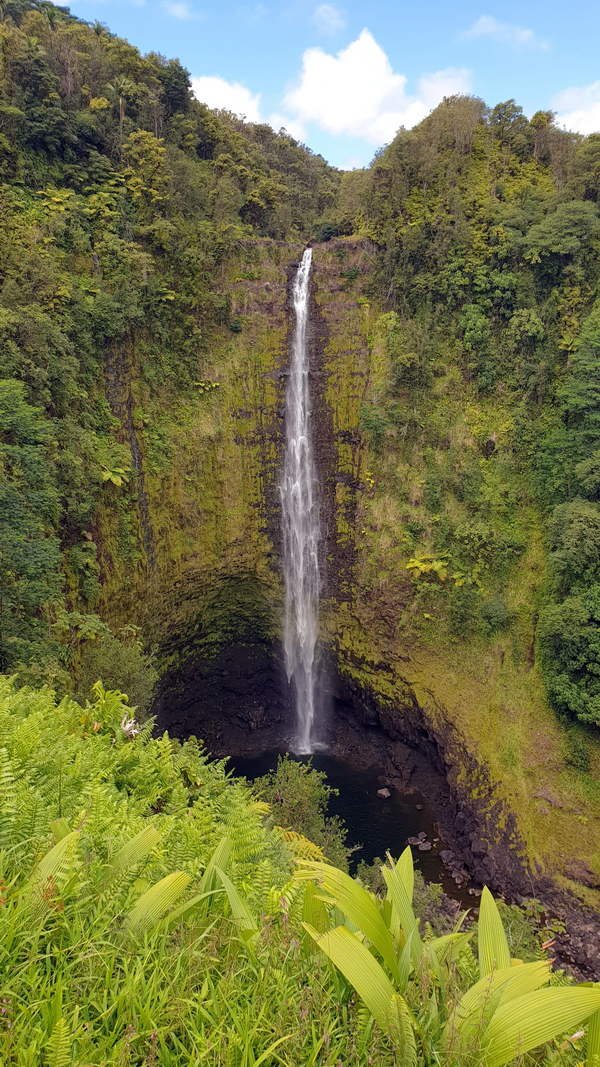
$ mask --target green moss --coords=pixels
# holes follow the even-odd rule
[[[279,575],[268,530],[275,522],[270,512],[280,461],[279,440],[282,385],[277,373],[287,360],[287,267],[297,254],[297,247],[256,240],[243,249],[254,268],[243,269],[243,260],[231,260],[222,284],[244,329],[233,337],[228,327],[215,330],[197,371],[198,379],[218,382],[218,389],[182,394],[165,389],[151,393],[132,366],[131,388],[143,413],[138,432],[155,557],[153,568],[142,550],[140,517],[125,498],[126,527],[109,500],[99,515],[104,565],[103,603],[105,615],[116,621],[134,619],[155,636],[153,617],[168,618],[162,606],[187,581],[194,590],[216,575],[253,573],[269,586],[274,604],[279,599]]]

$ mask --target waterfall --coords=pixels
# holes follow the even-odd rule
[[[313,455],[307,334],[310,277],[312,250],[307,247],[297,272],[293,289],[295,324],[286,399],[286,441],[283,477],[281,486],[285,596],[284,643],[287,677],[293,688],[296,711],[296,733],[291,746],[298,753],[310,753],[314,750],[315,691],[317,672],[316,658],[318,637],[320,579],[318,558],[320,533],[318,486]]]

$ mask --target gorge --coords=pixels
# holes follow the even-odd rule
[[[308,341],[312,371],[315,461],[318,465],[326,574],[321,600],[323,653],[327,667],[321,697],[329,712],[322,740],[329,754],[345,768],[345,778],[371,772],[373,787],[391,787],[412,812],[403,839],[422,830],[421,816],[413,807],[425,799],[429,824],[442,839],[432,850],[438,876],[449,893],[458,882],[458,896],[464,900],[464,885],[493,884],[511,899],[528,897],[542,872],[533,869],[528,846],[512,806],[485,764],[468,745],[457,721],[452,722],[430,683],[436,684],[436,672],[422,676],[418,656],[393,652],[386,617],[374,624],[369,605],[356,600],[356,580],[361,573],[360,554],[350,533],[358,525],[357,508],[370,474],[358,421],[362,399],[381,374],[381,350],[372,340],[373,312],[362,296],[372,268],[374,250],[367,241],[335,240],[312,246],[311,330]],[[284,592],[276,590],[284,550],[280,530],[280,482],[286,447],[285,408],[288,360],[293,359],[295,329],[294,284],[302,253],[290,251],[291,259],[280,264],[281,289],[261,287],[252,280],[236,282],[238,307],[245,307],[247,329],[256,330],[256,309],[267,300],[269,320],[282,323],[275,375],[266,369],[264,383],[278,382],[278,390],[260,419],[270,412],[270,431],[251,439],[264,465],[261,506],[263,530],[271,540],[266,570],[258,580],[235,561],[236,578],[226,573],[207,596],[186,581],[178,592],[193,597],[194,614],[178,631],[172,630],[164,652],[180,666],[164,675],[157,710],[159,725],[180,736],[201,735],[216,756],[230,755],[243,773],[264,773],[290,745],[296,728],[295,705],[286,683],[286,666],[281,641]],[[482,712],[490,698],[489,676],[474,693],[464,675],[466,687]],[[245,412],[238,421],[240,456],[247,447]],[[564,914],[564,906],[547,885],[544,891],[554,910]],[[378,654],[366,646],[367,631],[381,635]],[[363,843],[359,833],[351,841]]]
[[[490,107],[476,96],[449,96],[411,130],[401,129],[369,166],[341,172],[285,132],[210,108],[195,98],[187,70],[41,0],[9,0],[3,7],[0,130],[0,786],[0,918],[15,917],[21,964],[16,976],[7,952],[0,994],[0,1058],[11,1064],[17,1032],[28,1063],[85,1063],[318,1063],[398,1063],[391,1037],[307,938],[329,921],[298,870],[332,857],[237,777],[271,771],[282,753],[328,772],[365,862],[412,845],[415,866],[466,907],[478,906],[484,885],[496,895],[511,939],[502,959],[555,960],[587,981],[600,978],[600,767],[598,629],[600,622],[600,135],[570,135],[545,111],[528,118],[511,99]],[[444,1062],[440,1034],[469,982],[480,980],[476,942],[457,932],[459,949],[435,1040],[421,1018],[419,1063]],[[411,1010],[435,1003],[441,974],[420,969],[437,935],[427,911],[412,921],[427,950],[410,961]],[[372,909],[388,923],[385,869],[364,874]],[[144,912],[166,882],[183,892],[151,927]],[[401,984],[395,961],[412,937],[395,918],[389,982]],[[578,1062],[580,1051],[556,1047],[538,1063]],[[48,866],[52,877],[30,909],[32,886]],[[413,889],[406,852],[399,871]]]

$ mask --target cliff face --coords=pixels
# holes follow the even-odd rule
[[[181,643],[189,642],[203,602],[232,579],[251,579],[257,596],[263,596],[272,613],[280,598],[279,566],[273,542],[278,534],[277,477],[280,465],[284,378],[287,356],[289,320],[287,307],[288,273],[300,250],[292,244],[249,240],[241,255],[224,267],[217,284],[229,301],[228,323],[213,331],[195,384],[188,396],[149,388],[132,341],[126,353],[112,359],[116,368],[108,382],[109,399],[120,424],[120,438],[131,449],[134,508],[115,506],[102,509],[99,519],[104,607],[112,621],[138,621],[151,641],[160,647],[164,668]]]
[[[413,431],[381,446],[369,431],[369,416],[389,382],[391,369],[385,341],[388,317],[371,297],[374,251],[368,242],[342,238],[314,249],[315,344],[318,350],[318,415],[327,535],[327,597],[323,609],[323,626],[341,677],[344,697],[352,696],[365,721],[378,724],[391,740],[401,737],[426,747],[453,786],[465,832],[462,844],[476,853],[485,835],[491,868],[480,873],[493,881],[508,853],[521,870],[560,872],[560,880],[591,902],[599,899],[600,869],[595,830],[600,813],[597,799],[565,761],[565,732],[546,702],[534,654],[536,599],[546,572],[539,518],[523,492],[513,521],[524,542],[499,579],[481,579],[482,596],[500,593],[509,607],[510,621],[498,632],[453,633],[446,600],[458,596],[451,574],[414,576],[411,559],[429,560],[438,518],[428,509],[424,489],[432,465],[455,453],[463,464],[475,463],[500,497],[511,494],[519,483],[508,445],[502,447],[508,415],[497,406],[493,411],[447,368],[422,399],[415,390],[407,398],[414,406]],[[438,418],[437,402],[453,413],[434,446],[423,440],[424,404],[430,421]],[[497,443],[492,467],[484,444],[493,434]],[[461,506],[450,499],[447,509]],[[598,768],[599,752],[591,749]]]

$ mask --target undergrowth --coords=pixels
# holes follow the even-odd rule
[[[200,743],[153,737],[151,724],[140,727],[122,695],[95,685],[93,700],[82,707],[68,697],[57,703],[50,690],[17,689],[4,677],[0,685],[0,1062],[7,1067],[65,1067],[69,1065],[186,1065],[200,1062],[222,1067],[256,1067],[260,1064],[319,1065],[465,1064],[452,1050],[461,1033],[460,1014],[466,988],[481,989],[482,934],[480,921],[478,966],[469,932],[438,939],[421,929],[412,911],[412,889],[398,912],[398,879],[410,878],[410,851],[383,871],[389,896],[375,895],[345,873],[324,863],[321,849],[291,827],[277,827],[268,805],[228,774],[222,762],[210,762]],[[401,1020],[410,1055],[402,1050],[398,1029],[334,955],[338,937],[353,939],[361,969],[365,955],[383,991],[393,988],[394,1012],[405,1002],[408,1015]],[[581,1063],[581,1040],[561,1037],[531,1057],[510,1062],[558,1064]],[[469,1064],[509,1062],[490,1058],[482,1019],[469,1042]],[[600,997],[599,987],[576,994],[587,1006]],[[487,966],[495,983],[503,961],[491,962],[488,942]],[[536,962],[541,980],[547,981],[545,962]],[[573,1031],[571,1013],[561,1029]],[[534,996],[562,989],[555,984]]]

